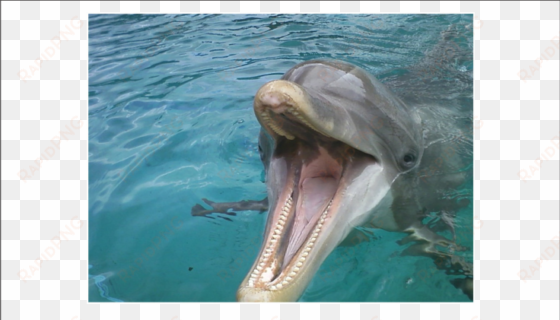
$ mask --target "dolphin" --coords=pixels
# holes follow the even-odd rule
[[[261,248],[253,265],[237,291],[237,301],[297,301],[324,260],[355,228],[369,221],[385,230],[413,233],[412,240],[423,239],[432,244],[447,246],[453,243],[434,233],[420,222],[422,206],[416,205],[420,195],[412,190],[412,183],[420,178],[419,171],[425,150],[422,120],[418,110],[409,107],[373,76],[357,66],[345,62],[326,60],[312,60],[295,65],[279,80],[268,82],[259,89],[254,98],[254,112],[262,127],[259,137],[259,153],[265,167],[268,199],[270,209]],[[464,178],[464,174],[452,177],[444,176],[439,183],[458,186]]]
[[[466,249],[435,233],[437,228],[422,223],[428,212],[440,212],[439,223],[453,233],[453,213],[468,203],[442,199],[440,191],[456,189],[470,174],[459,169],[463,165],[455,149],[444,147],[430,129],[429,108],[411,108],[368,72],[353,64],[334,60],[310,60],[296,65],[286,72],[281,79],[266,83],[257,92],[254,99],[254,112],[261,126],[259,137],[259,153],[265,168],[268,197],[261,201],[243,201],[239,203],[217,203],[203,199],[213,209],[207,210],[199,205],[194,206],[192,215],[205,215],[211,212],[231,213],[229,209],[269,211],[262,245],[254,263],[237,290],[236,300],[246,302],[297,301],[327,256],[357,227],[366,225],[390,231],[410,233],[400,244],[414,243],[405,250],[406,254],[427,256],[439,261],[436,266],[450,274],[467,276],[452,283],[472,297],[472,265],[453,253]]]

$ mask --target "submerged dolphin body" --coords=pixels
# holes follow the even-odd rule
[[[451,242],[433,232],[421,223],[422,210],[427,210],[424,199],[430,199],[430,185],[456,187],[465,179],[463,173],[421,179],[423,156],[437,154],[439,150],[429,150],[425,148],[422,120],[417,110],[408,107],[375,78],[357,66],[338,61],[313,60],[296,65],[279,80],[269,82],[259,89],[254,100],[254,111],[262,127],[259,139],[259,149],[266,171],[269,211],[263,243],[255,262],[237,291],[237,301],[294,301],[299,298],[326,257],[346,238],[353,228],[370,221],[374,226],[387,230],[413,233],[408,240],[423,240],[429,244],[416,249],[425,253],[432,252],[435,245],[452,246]],[[435,205],[428,210],[443,210]],[[459,269],[466,269],[462,263]]]

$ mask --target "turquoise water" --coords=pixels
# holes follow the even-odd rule
[[[192,217],[189,210],[203,198],[219,202],[263,199],[266,195],[263,169],[257,149],[257,138],[260,127],[253,114],[252,99],[258,88],[268,81],[279,79],[289,68],[302,61],[318,58],[341,59],[358,65],[375,75],[409,104],[427,105],[436,110],[441,122],[455,126],[461,136],[459,149],[466,165],[461,169],[472,170],[472,138],[469,128],[472,118],[472,15],[90,15],[89,22],[89,301],[234,301],[236,289],[248,271],[259,249],[266,213],[238,212],[236,216],[213,214],[207,217]],[[448,281],[453,277],[433,268],[433,261],[427,258],[400,255],[405,247],[396,243],[404,234],[374,230],[374,236],[354,246],[337,248],[324,263],[300,301],[471,301]],[[472,205],[457,214],[456,227],[459,243],[469,248],[462,256],[472,262]],[[472,178],[466,185],[444,197],[472,199]]]

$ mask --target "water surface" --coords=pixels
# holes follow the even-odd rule
[[[208,217],[192,217],[189,210],[203,198],[219,201],[260,200],[266,196],[263,169],[257,150],[257,138],[260,127],[253,113],[252,100],[260,85],[277,78],[298,62],[319,58],[339,59],[356,64],[376,76],[409,104],[422,106],[435,115],[434,126],[441,126],[458,140],[458,147],[466,165],[462,170],[472,170],[472,15],[89,15],[89,227],[90,301],[234,301],[236,289],[248,271],[259,249],[266,213],[238,212],[236,216],[212,215]],[[337,248],[325,261],[300,301],[469,301],[465,295],[449,283],[451,277],[433,269],[433,263],[429,258],[399,255],[405,248],[396,244],[405,234],[374,230],[374,237],[355,246]],[[460,244],[472,248],[472,205],[457,215],[456,226]],[[464,187],[444,196],[472,199],[472,177]],[[461,254],[472,263],[472,249]]]

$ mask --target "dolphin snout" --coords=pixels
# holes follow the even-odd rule
[[[282,93],[278,92],[265,92],[260,98],[260,103],[264,106],[262,107],[268,108],[272,111],[278,114],[285,112],[287,108],[286,104],[287,104],[288,100]]]

